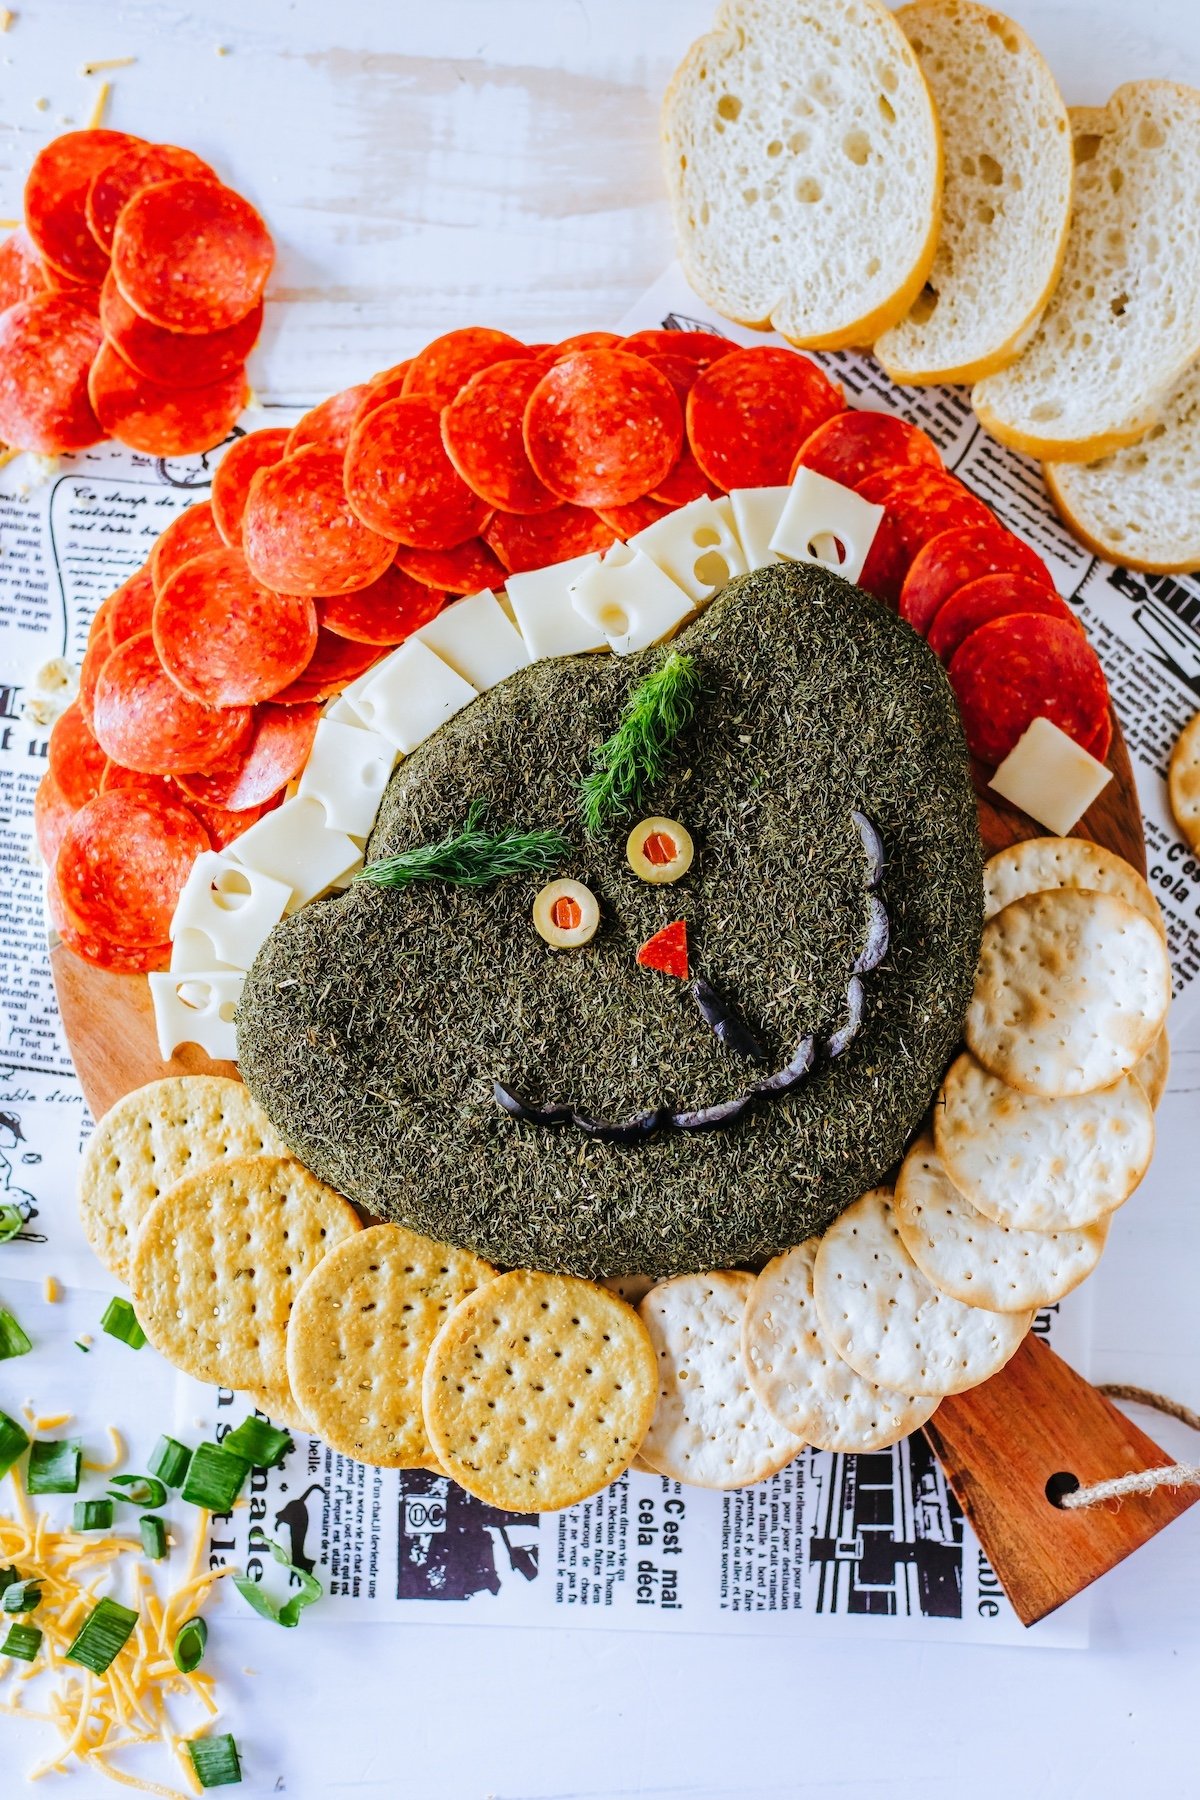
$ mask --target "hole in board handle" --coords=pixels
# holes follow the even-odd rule
[[[1045,1493],[1048,1500],[1056,1509],[1061,1510],[1064,1496],[1078,1490],[1081,1485],[1077,1476],[1070,1472],[1060,1471],[1050,1476],[1045,1485]]]

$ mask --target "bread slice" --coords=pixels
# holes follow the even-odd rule
[[[1070,109],[1076,166],[1075,199],[1062,275],[1034,337],[1012,366],[977,383],[971,397],[982,426],[1005,444],[1047,461],[1093,461],[1141,438],[1153,424],[1169,392],[1200,353],[1200,92],[1170,82],[1146,81],[1121,86],[1103,109]]]
[[[1139,443],[1091,464],[1046,463],[1044,473],[1049,492],[1066,525],[1095,553],[1110,561],[1148,572],[1180,572],[1200,569],[1200,365],[1193,364],[1165,402],[1161,418]]]
[[[998,371],[1019,355],[1059,278],[1071,213],[1073,155],[1067,110],[1048,66],[1028,36],[1006,16],[968,0],[915,0],[894,15],[914,47],[938,110],[945,162],[940,235],[932,268],[908,316],[877,341],[874,353],[890,377],[898,383],[967,382]]]
[[[937,243],[942,153],[934,109],[914,52],[890,13],[875,0],[722,0],[714,31],[693,45],[668,87],[663,106],[663,142],[666,176],[683,268],[696,293],[722,313],[748,326],[774,327],[796,345],[820,348],[867,345],[906,313],[925,279]]]

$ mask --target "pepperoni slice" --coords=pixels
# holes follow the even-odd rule
[[[208,834],[214,849],[221,850],[246,831],[261,817],[276,807],[282,799],[282,794],[272,801],[240,812],[189,800],[188,805]]]
[[[720,491],[751,487],[786,485],[798,450],[819,424],[844,410],[843,394],[808,358],[769,346],[732,351],[702,371],[688,396],[687,435],[700,468]]]
[[[996,528],[998,522],[988,506],[947,471],[923,467],[909,467],[900,471],[886,468],[864,478],[856,490],[870,502],[884,505],[909,564],[925,544],[941,532],[963,527]]]
[[[586,331],[570,336],[551,347],[555,353],[556,360],[582,350],[588,350],[600,348],[619,348],[624,341],[619,334],[608,331]]]
[[[167,331],[140,318],[122,297],[110,269],[100,292],[100,324],[109,343],[135,372],[158,385],[191,389],[207,386],[239,371],[254,345],[261,329],[263,313],[261,301],[237,324],[219,332],[199,336]]]
[[[1096,736],[1086,747],[1091,755],[1099,762],[1105,763],[1111,750],[1114,732],[1111,708],[1106,714],[1097,732]]]
[[[345,459],[345,493],[354,512],[370,529],[409,546],[428,549],[450,549],[480,534],[490,509],[465,483],[448,458],[441,437],[439,403],[426,395],[415,395],[386,402],[355,429]]]
[[[135,141],[105,164],[94,176],[87,191],[85,209],[87,225],[95,241],[106,254],[111,253],[118,216],[128,201],[145,188],[173,178],[184,177],[211,182],[218,180],[214,170],[190,150],[168,144],[143,143]]]
[[[90,233],[86,216],[86,200],[93,178],[119,153],[140,144],[142,140],[111,130],[80,130],[61,135],[40,151],[35,159],[26,182],[24,197],[25,224],[39,253],[50,265],[76,281],[98,285],[106,272],[108,257]]]
[[[343,463],[340,454],[313,447],[253,475],[243,517],[243,543],[247,561],[255,577],[274,592],[325,596],[355,591],[376,580],[393,559],[394,543],[362,522],[349,505],[343,481]]]
[[[168,940],[175,907],[196,857],[209,847],[208,835],[182,801],[167,802],[132,792],[111,792],[94,798],[73,817],[64,836],[56,866],[59,891],[69,924],[77,931],[130,949],[158,945]]]
[[[525,448],[522,424],[526,405],[546,370],[538,360],[526,357],[492,363],[469,379],[441,414],[441,434],[447,455],[460,476],[487,505],[512,513],[533,514],[553,510],[560,502],[534,472]]]
[[[143,794],[159,800],[178,801],[180,796],[178,784],[167,777],[141,771],[131,770],[109,760],[100,784],[100,792],[125,791]]]
[[[311,598],[275,594],[253,579],[241,551],[223,546],[192,558],[168,580],[154,606],[153,641],[163,666],[184,692],[204,705],[222,708],[253,705],[283,690],[306,668],[317,642],[317,618]]]
[[[367,393],[366,384],[357,384],[335,394],[302,416],[289,433],[284,455],[290,457],[307,448],[318,448],[328,451],[345,452],[357,410]]]
[[[210,499],[213,521],[220,539],[230,547],[240,547],[242,539],[242,524],[250,483],[259,469],[270,468],[283,459],[290,432],[281,428],[272,428],[247,434],[238,438],[226,449],[213,477]]]
[[[621,507],[603,509],[599,516],[617,537],[627,540],[668,514],[676,508],[649,495]]]
[[[396,553],[395,566],[423,585],[460,596],[476,593],[486,588],[503,587],[506,572],[502,564],[482,539],[474,538],[448,551],[422,550],[401,547]]]
[[[113,648],[113,641],[105,623],[100,631],[92,631],[81,666],[77,703],[87,723],[94,729],[93,709],[96,688],[101,670]],[[100,620],[104,609],[108,604],[107,600],[96,615],[96,620]]]
[[[1026,574],[1052,588],[1054,584],[1040,556],[992,518],[984,526],[969,526],[939,533],[930,539],[913,558],[905,576],[900,601],[900,613],[921,635],[927,635],[939,608],[959,588],[987,574],[1005,572]]]
[[[982,761],[995,766],[1008,755],[1035,717],[1044,716],[1086,748],[1097,739],[1108,712],[1108,693],[1103,671],[1094,650],[1074,620],[1018,613],[983,624],[962,643],[949,664],[949,678],[959,703],[969,748]]]
[[[374,584],[351,595],[327,598],[318,602],[318,615],[322,628],[341,637],[367,645],[390,646],[398,644],[437,615],[445,604],[446,592],[420,582],[394,562]]]
[[[89,371],[103,340],[98,318],[84,303],[65,293],[52,293],[19,303],[0,315],[0,439],[13,448],[45,454],[69,453],[100,441],[106,435],[89,399]]]
[[[411,358],[378,373],[359,389],[360,397],[350,421],[350,431],[387,401],[402,396],[406,376],[411,364]]]
[[[346,685],[373,665],[383,654],[381,646],[363,643],[319,628],[316,648],[305,670],[299,678],[275,697],[277,704],[289,706],[327,700],[340,692]]]
[[[862,410],[847,410],[820,424],[800,448],[789,475],[790,482],[802,466],[853,489],[867,477],[884,469],[900,470],[907,467],[943,468],[941,455],[933,441],[923,430],[891,414]]]
[[[237,756],[252,732],[252,716],[248,708],[209,709],[186,696],[162,666],[149,631],[118,645],[106,660],[97,683],[93,712],[94,733],[104,752],[127,769],[165,775],[208,770]]]
[[[554,512],[533,516],[519,516],[497,511],[481,534],[509,574],[545,567],[591,552],[606,550],[619,533],[596,512],[587,508],[560,505]]]
[[[531,394],[524,413],[524,445],[536,476],[564,502],[596,508],[624,505],[656,489],[673,467],[683,443],[683,411],[668,377],[646,360],[611,348],[578,351],[549,367]]]
[[[898,609],[905,574],[909,561],[891,521],[885,513],[879,524],[857,583],[859,587],[893,609]]]
[[[403,393],[407,395],[424,395],[436,402],[439,407],[449,404],[468,380],[480,370],[495,362],[529,356],[526,346],[508,334],[495,329],[475,326],[457,329],[435,339],[412,359],[404,382]]]
[[[99,790],[107,759],[77,702],[72,702],[56,720],[48,742],[48,771],[70,804],[77,808],[87,803]]]
[[[1039,578],[1011,571],[982,576],[958,589],[939,609],[928,632],[929,645],[943,662],[949,662],[959,647],[973,631],[992,620],[1020,613],[1035,613],[1059,618],[1078,625],[1075,615],[1063,600]]]
[[[155,591],[151,570],[151,565],[147,564],[133,574],[109,597],[107,619],[108,637],[114,645],[151,628]]]
[[[122,946],[97,936],[77,931],[68,918],[62,899],[56,874],[52,872],[46,883],[46,904],[50,921],[61,942],[67,949],[90,965],[112,973],[129,974],[143,974],[168,968],[171,950],[170,942],[155,946]]]
[[[36,791],[34,805],[34,826],[39,852],[46,867],[53,871],[61,843],[71,819],[77,809],[59,787],[52,773],[48,771],[43,776]]]
[[[621,347],[629,353],[650,356],[661,354],[685,358],[703,367],[721,357],[735,352],[739,346],[715,332],[656,329],[648,329],[633,333],[623,341]]]
[[[717,490],[701,470],[686,438],[676,462],[651,497],[669,508],[681,506],[703,497],[715,497]],[[705,364],[700,360],[681,355],[646,352],[647,358],[667,376],[675,390],[682,408],[686,408],[688,394]],[[661,333],[665,337],[680,337],[706,334]]]
[[[40,258],[25,227],[19,227],[8,235],[0,244],[0,313],[24,300],[36,298],[47,291],[47,283]]]
[[[302,772],[310,754],[321,709],[316,703],[284,705],[268,703],[255,708],[253,731],[240,756],[229,765],[207,774],[184,773],[177,778],[181,789],[200,806],[243,814],[266,804]]]
[[[263,219],[243,196],[215,181],[179,178],[144,188],[127,203],[118,218],[112,246],[112,265],[118,287],[133,309],[151,323],[179,332],[204,334],[232,327],[260,302],[274,259],[274,245]]]
[[[204,501],[196,504],[177,516],[162,532],[154,545],[149,564],[156,597],[164,591],[167,583],[188,561],[200,555],[222,547],[223,540],[217,530],[211,501]]]
[[[250,397],[242,369],[207,386],[181,389],[162,386],[135,372],[109,344],[104,343],[93,361],[88,384],[89,398],[105,433],[133,449],[154,456],[184,456],[210,449],[226,438]]]

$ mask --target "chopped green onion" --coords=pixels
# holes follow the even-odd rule
[[[30,1441],[27,1434],[18,1423],[5,1413],[0,1410],[0,1479],[4,1476],[20,1457],[28,1446]]]
[[[192,1454],[186,1446],[169,1436],[164,1435],[160,1438],[150,1459],[149,1466],[151,1475],[160,1479],[170,1488],[182,1486]]]
[[[24,1222],[18,1208],[9,1202],[0,1206],[0,1244],[10,1241],[18,1235],[22,1228]]]
[[[129,1301],[116,1295],[109,1303],[100,1321],[102,1329],[108,1334],[122,1341],[135,1350],[142,1348],[147,1340]]]
[[[139,1521],[140,1536],[144,1553],[150,1560],[163,1560],[167,1554],[166,1528],[162,1518],[154,1514],[142,1515]]]
[[[73,1510],[73,1529],[78,1532],[111,1530],[113,1524],[114,1512],[112,1499],[105,1499],[77,1501]]]
[[[80,1340],[74,1340],[75,1346],[84,1353],[90,1353],[91,1344]]]
[[[28,1354],[32,1349],[32,1342],[15,1317],[8,1310],[0,1308],[0,1361]]]
[[[289,1432],[277,1428],[251,1414],[226,1435],[222,1442],[225,1449],[241,1457],[254,1467],[267,1468],[277,1466],[293,1443]]]
[[[292,1563],[284,1549],[277,1543],[267,1539],[274,1560],[286,1568],[289,1576],[299,1583],[300,1591],[289,1600],[281,1603],[263,1591],[257,1583],[245,1576],[233,1576],[233,1584],[256,1612],[271,1621],[290,1628],[298,1625],[301,1612],[324,1594],[323,1584],[315,1576]]]
[[[181,1492],[183,1500],[206,1508],[217,1515],[228,1513],[239,1494],[249,1471],[249,1463],[215,1443],[205,1441],[199,1444],[191,1458]]]
[[[10,1614],[23,1614],[33,1612],[41,1602],[43,1594],[39,1580],[35,1576],[10,1583],[5,1587],[3,1597],[3,1610]]]
[[[137,1506],[153,1509],[161,1508],[167,1500],[167,1489],[158,1477],[132,1474],[123,1474],[110,1477],[110,1485],[127,1489],[129,1492],[109,1495],[111,1499],[119,1502],[126,1501]]]
[[[132,1634],[138,1619],[138,1612],[106,1597],[99,1600],[83,1623],[65,1654],[66,1660],[82,1666],[97,1674],[104,1674]]]
[[[207,1623],[201,1618],[195,1617],[184,1622],[176,1636],[172,1652],[175,1665],[184,1673],[191,1673],[199,1666],[205,1652],[208,1635]]]
[[[227,1785],[241,1784],[242,1776],[236,1744],[230,1733],[218,1736],[186,1741],[185,1746],[197,1779],[203,1789]]]
[[[4,1595],[9,1586],[21,1582],[22,1578],[18,1569],[14,1566],[0,1568],[0,1598]]]
[[[30,1448],[27,1482],[27,1489],[30,1494],[77,1493],[80,1483],[82,1454],[82,1442],[78,1437],[59,1440],[35,1440]]]
[[[27,1625],[13,1624],[0,1647],[0,1656],[10,1656],[29,1663],[34,1661],[41,1645],[43,1634],[39,1628]]]

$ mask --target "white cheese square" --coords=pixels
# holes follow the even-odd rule
[[[211,971],[232,972],[245,972],[215,958],[211,941],[204,931],[188,928],[174,930],[171,942],[170,971],[174,974],[202,973]]]
[[[605,554],[601,563],[585,571],[571,587],[572,604],[585,620],[605,635],[610,648],[619,655],[628,655],[665,639],[696,611],[693,601],[665,572],[632,544],[616,543]]]
[[[291,886],[259,870],[243,865],[228,851],[201,853],[196,859],[176,905],[170,933],[173,944],[181,936],[201,933],[210,947],[205,968],[249,970],[259,949],[293,897]],[[190,951],[180,950],[181,958]]]
[[[349,835],[329,828],[321,801],[296,794],[229,844],[228,851],[244,868],[255,870],[285,884],[292,892],[287,911],[295,911],[324,892],[357,864],[361,851]]]
[[[511,575],[506,584],[509,600],[531,661],[608,649],[606,637],[586,622],[572,605],[570,587],[585,571],[600,562],[599,552],[593,552],[540,569]]]
[[[1067,834],[1112,780],[1112,772],[1048,719],[1039,716],[1033,720],[1009,754],[997,768],[988,785],[1002,797],[1059,836]]]
[[[162,1059],[167,1062],[179,1047],[189,1043],[197,1045],[214,1059],[236,1061],[236,1011],[246,976],[240,971],[212,971],[183,974],[154,972],[148,976],[155,1018],[158,1046]]]
[[[780,559],[769,545],[791,490],[788,486],[733,490],[728,497],[747,568],[753,570],[771,565]]]
[[[851,582],[858,581],[885,509],[866,501],[853,490],[810,469],[802,468],[796,473],[769,547],[787,560],[810,563],[832,570]]]
[[[370,729],[377,731],[407,755],[476,697],[477,690],[417,637],[410,638],[375,670],[373,677],[351,701]]]
[[[396,760],[396,748],[379,733],[324,718],[318,722],[310,756],[299,780],[298,795],[318,800],[324,808],[326,826],[356,838],[368,835]]]
[[[524,639],[491,589],[454,601],[415,635],[479,692],[486,691],[529,663],[530,655]]]
[[[645,555],[677,583],[698,607],[706,603],[733,578],[748,571],[740,538],[714,500],[702,497],[655,522],[629,540],[630,544]]]
[[[325,705],[322,718],[361,728],[365,728],[365,723],[344,690]],[[374,669],[368,673],[375,673]]]

